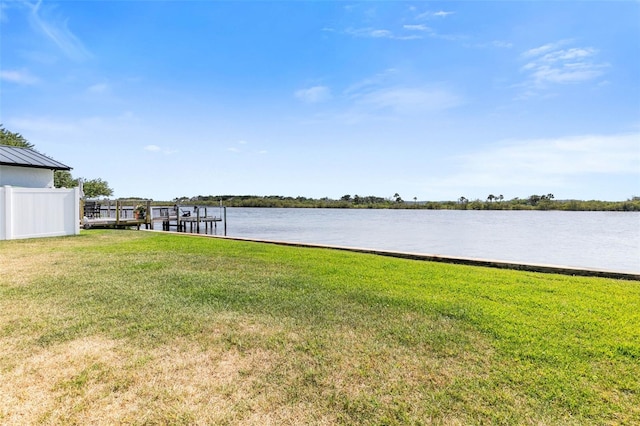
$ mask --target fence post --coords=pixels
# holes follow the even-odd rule
[[[4,227],[4,237],[7,241],[13,238],[12,224],[13,220],[12,215],[12,186],[4,186],[4,219],[5,217],[4,223],[1,223],[0,226]]]
[[[145,220],[145,225],[146,229],[153,229],[152,222],[152,213],[151,200],[147,200],[146,203],[146,212],[147,212]]]
[[[74,222],[75,226],[74,230],[74,234],[77,235],[80,233],[80,229],[81,221],[83,221],[84,215],[84,200],[81,200],[80,195],[80,188],[75,186],[74,191],[74,204],[73,202],[75,212],[74,217]]]
[[[85,214],[84,215],[85,206],[85,202],[84,198],[81,198],[79,201],[79,211],[78,211],[80,219],[79,220],[83,222],[84,222],[84,218]]]

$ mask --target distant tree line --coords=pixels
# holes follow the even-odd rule
[[[349,208],[418,209],[481,210],[556,210],[579,211],[640,211],[640,197],[635,196],[625,201],[573,200],[557,200],[552,193],[541,195],[534,194],[526,198],[514,198],[506,201],[503,196],[490,194],[486,200],[470,200],[463,196],[455,201],[418,201],[415,196],[412,201],[404,201],[400,195],[396,193],[391,197],[345,195],[338,199],[324,198],[316,199],[299,196],[293,197],[272,195],[268,196],[246,195],[215,195],[175,198],[170,202],[178,204],[221,205],[232,207],[294,208]]]

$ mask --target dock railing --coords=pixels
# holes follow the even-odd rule
[[[132,199],[116,200],[114,201],[107,199],[101,200],[82,200],[80,209],[81,211],[82,222],[85,227],[127,227],[136,226],[138,229],[142,224],[148,229],[152,227],[152,219],[151,200]]]
[[[207,233],[217,233],[217,225],[220,221],[224,226],[224,235],[227,236],[226,215],[226,207],[220,207],[220,216],[215,216],[216,207],[212,206],[199,207],[195,206],[185,206],[176,204],[172,206],[152,206],[152,200],[131,199],[117,200],[102,199],[104,200],[82,200],[80,204],[80,214],[82,225],[86,228],[122,228],[135,226],[139,229],[142,224],[147,229],[154,229],[154,222],[161,222],[163,230],[169,231],[173,228],[178,232]]]
[[[208,206],[203,207],[195,206],[185,206],[176,204],[172,207],[155,207],[159,212],[159,216],[153,218],[154,221],[162,221],[163,230],[168,231],[174,228],[179,232],[187,232],[188,227],[190,232],[200,233],[203,226],[205,233],[213,232],[217,234],[217,222],[224,222],[224,235],[226,235],[226,207],[220,207],[224,213],[225,221],[222,216],[216,216],[212,213],[216,207]]]

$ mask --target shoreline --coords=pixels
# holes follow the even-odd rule
[[[143,231],[148,232],[166,233],[187,236],[203,237],[242,241],[305,248],[320,248],[346,251],[398,258],[473,266],[478,266],[531,272],[552,273],[564,275],[620,279],[634,281],[640,281],[640,273],[600,269],[592,269],[559,265],[513,262],[499,260],[429,254],[386,250],[334,245],[262,239],[191,233],[155,230],[151,229]]]

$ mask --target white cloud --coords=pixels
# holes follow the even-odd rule
[[[146,151],[154,153],[161,153],[166,155],[170,155],[175,153],[179,151],[169,148],[163,148],[157,145],[151,144],[148,145],[146,145],[143,149]]]
[[[357,37],[382,38],[390,38],[393,34],[389,31],[384,29],[364,28],[356,28],[358,29],[351,28],[347,28],[345,31],[346,34],[351,35]]]
[[[571,40],[563,40],[548,44],[525,51],[521,56],[528,61],[520,70],[527,75],[527,79],[523,85],[531,95],[552,85],[559,84],[581,83],[596,79],[603,75],[609,64],[598,62],[595,59],[599,51],[591,47],[582,47],[564,48]]]
[[[589,57],[594,55],[598,52],[592,48],[570,48],[572,49],[554,51],[549,53],[545,54],[542,59],[547,62],[553,62],[573,60],[577,60],[583,58]]]
[[[560,49],[563,46],[571,42],[571,40],[561,40],[556,42],[547,44],[534,48],[528,50],[522,53],[522,57],[535,57],[543,55],[547,52]]]
[[[65,121],[49,117],[43,117],[33,118],[29,118],[15,118],[9,123],[12,128],[22,129],[20,133],[27,134],[45,134],[58,135],[58,134],[66,136],[70,134],[78,134],[86,120]]]
[[[590,173],[640,173],[640,134],[622,134],[620,135],[586,135],[553,139],[527,140],[503,145],[485,154],[480,154],[480,161],[492,159],[499,161],[503,166],[497,168],[507,170],[529,170],[535,172],[560,175]],[[471,157],[478,158],[477,154]]]
[[[511,48],[513,47],[513,43],[499,40],[495,40],[491,42],[491,44],[492,46],[498,48]]]
[[[418,22],[414,23],[405,24],[400,27],[385,28],[367,27],[350,27],[341,32],[354,37],[363,38],[401,40],[418,40],[427,37],[449,40],[458,40],[466,38],[458,35],[441,34],[434,29],[426,25],[419,23],[425,20],[443,18],[454,13],[450,11],[429,11],[416,14],[413,19]],[[334,29],[325,27],[322,31],[335,31]],[[415,7],[410,7],[411,12],[415,12]],[[369,12],[375,15],[375,8]]]
[[[239,140],[233,143],[234,145],[230,147],[227,148],[227,151],[237,153],[243,152],[244,150],[244,146],[248,144],[248,142],[244,140]]]
[[[409,85],[405,83],[401,70],[391,68],[354,83],[346,88],[342,93],[343,99],[350,104],[350,108],[338,115],[340,121],[350,123],[360,122],[373,117],[389,119],[395,119],[397,115],[408,115],[437,112],[457,107],[465,103],[465,99],[453,90],[447,87],[447,83]]]
[[[393,36],[393,35],[390,30],[378,29],[371,29],[368,35],[374,38],[389,38]]]
[[[94,94],[98,94],[105,93],[109,91],[109,86],[105,83],[99,83],[91,86],[87,89],[87,91]]]
[[[386,29],[364,28],[352,29],[354,28],[349,28],[344,31],[344,33],[355,37],[366,38],[382,39],[405,40],[413,40],[422,38],[418,35],[413,34],[411,35],[398,35],[391,31]]]
[[[267,150],[261,149],[263,150],[253,150],[248,148],[249,142],[242,140],[238,140],[226,149],[229,152],[245,155],[263,155],[267,154]]]
[[[518,188],[548,188],[555,191],[567,186],[569,182],[578,182],[589,176],[601,176],[603,180],[608,175],[636,174],[640,180],[640,132],[629,134],[599,135],[587,135],[548,139],[523,140],[504,142],[479,152],[470,153],[453,159],[452,167],[459,169],[458,173],[439,179],[435,179],[428,184],[439,187],[459,188],[459,191],[476,188],[484,188],[488,191],[500,190],[506,192],[508,187],[519,193]]]
[[[407,31],[416,32],[420,35],[415,34],[406,36],[399,36],[389,37],[392,38],[406,40],[417,39],[421,39],[427,36],[431,38],[444,40],[451,41],[457,41],[466,39],[467,37],[463,35],[449,34],[443,34],[438,32],[431,27],[421,24],[405,24],[402,28]]]
[[[309,88],[297,90],[294,94],[295,97],[300,100],[307,103],[318,103],[326,101],[331,99],[331,92],[329,88],[325,86],[314,86]]]
[[[8,22],[8,20],[9,20],[5,11],[7,8],[8,10],[8,6],[7,4],[3,2],[4,3],[0,3],[0,22]]]
[[[68,27],[68,19],[64,18],[50,16],[54,8],[53,6],[43,6],[42,0],[40,0],[34,4],[24,3],[29,6],[31,12],[29,18],[32,27],[44,35],[51,41],[68,57],[74,60],[81,61],[92,56],[82,43]]]
[[[505,49],[509,49],[513,47],[513,43],[501,40],[494,40],[490,42],[474,43],[470,43],[465,45],[466,47],[483,49],[490,48]]]
[[[379,73],[371,77],[362,80],[348,87],[344,92],[347,95],[356,94],[371,87],[381,86],[387,81],[396,75],[399,71],[394,68],[390,68]]]
[[[23,85],[33,85],[38,83],[39,79],[26,70],[0,70],[0,80]]]
[[[416,24],[418,25],[404,25],[403,28],[410,31],[431,31],[431,29],[425,25],[421,24]]]
[[[441,11],[432,12],[434,11],[429,11],[423,12],[417,15],[416,18],[421,20],[437,18],[444,18],[455,13],[455,12],[451,11],[447,11],[439,10]]]
[[[434,87],[388,87],[375,89],[364,93],[359,93],[352,96],[356,103],[362,105],[376,109],[388,109],[395,112],[400,113],[433,112],[452,108],[460,105],[464,102],[461,97],[444,88]]]

